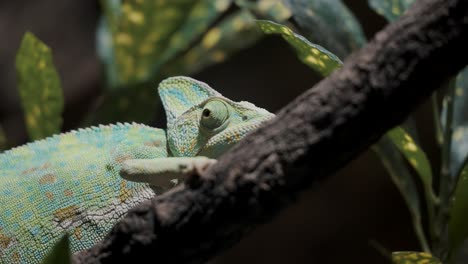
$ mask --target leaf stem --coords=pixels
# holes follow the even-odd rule
[[[436,237],[434,250],[438,257],[444,260],[447,256],[448,236],[447,225],[449,218],[450,201],[453,185],[453,178],[450,171],[450,156],[452,139],[453,129],[453,110],[455,87],[455,80],[453,77],[449,82],[447,94],[444,99],[444,103],[446,104],[445,129],[443,132],[443,141],[441,157],[441,166],[439,188],[439,192],[440,202],[437,214]]]
[[[437,92],[435,91],[432,95],[431,97],[432,101],[432,107],[433,111],[434,123],[436,134],[436,139],[439,146],[442,146],[443,142],[443,136],[442,127],[440,119],[439,108],[438,103]]]

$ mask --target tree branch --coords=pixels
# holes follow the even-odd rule
[[[231,150],[220,158],[219,162],[207,170],[196,173],[184,184],[137,207],[116,225],[106,239],[89,250],[74,255],[74,263],[112,263],[118,261],[133,261],[151,259],[161,263],[201,263],[234,244],[252,228],[271,219],[283,208],[292,203],[304,188],[317,188],[321,182],[377,141],[387,130],[403,121],[413,109],[468,62],[468,0],[420,0],[401,19],[385,28],[364,48],[350,57],[342,68],[296,99],[279,112],[276,118],[248,136]]]

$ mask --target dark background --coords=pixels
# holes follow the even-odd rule
[[[234,247],[215,259],[216,263],[350,263],[384,263],[385,259],[372,245],[371,240],[390,250],[419,250],[418,245],[414,237],[408,212],[396,189],[375,155],[370,150],[356,159],[317,189],[303,193],[295,205],[287,209],[273,221],[257,229]],[[14,1],[0,0],[0,123],[14,145],[22,144],[27,140],[22,113],[19,103],[15,81],[14,57],[22,36],[26,30],[31,31],[52,48],[55,62],[62,80],[66,101],[64,117],[64,131],[76,128],[85,114],[93,109],[102,89],[102,69],[95,52],[95,30],[100,12],[97,1],[54,0]],[[193,77],[209,84],[224,95],[234,100],[246,100],[275,112],[318,81],[319,77],[298,61],[293,51],[280,38],[268,37],[252,47],[237,54],[226,62],[207,69]],[[347,4],[355,13],[362,24],[368,38],[385,25],[386,21],[369,9],[366,0],[347,0]],[[417,109],[416,116],[421,141],[431,160],[438,160],[432,134],[432,119],[428,103]],[[161,120],[152,125],[163,126]]]

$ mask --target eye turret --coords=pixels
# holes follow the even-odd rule
[[[201,126],[209,130],[216,130],[224,125],[229,118],[229,109],[225,102],[218,100],[212,100],[207,102],[203,108],[200,121]]]

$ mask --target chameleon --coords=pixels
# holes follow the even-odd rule
[[[124,216],[132,207],[161,193],[184,179],[190,169],[200,165],[209,164],[248,134],[275,115],[246,101],[235,102],[224,97],[206,84],[188,77],[179,76],[166,79],[159,84],[158,90],[167,118],[167,130],[136,123],[122,123],[95,126],[59,134],[17,147],[0,154],[0,263],[39,263],[64,233],[69,233],[71,253],[89,248],[104,238],[116,222]]]

